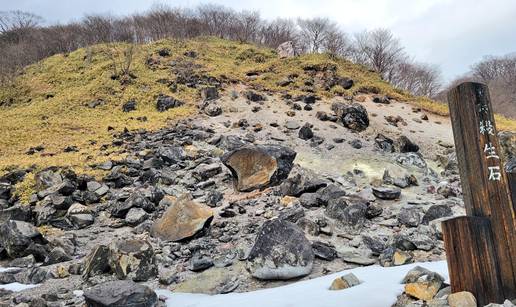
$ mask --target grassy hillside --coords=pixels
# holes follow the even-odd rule
[[[195,113],[195,105],[200,99],[200,86],[194,88],[177,81],[181,78],[196,76],[202,81],[212,76],[226,85],[233,83],[245,83],[253,87],[280,93],[295,95],[304,94],[309,77],[304,71],[308,67],[335,67],[337,75],[352,78],[356,84],[348,91],[337,86],[328,91],[316,86],[315,91],[319,96],[352,95],[358,92],[376,92],[389,95],[398,100],[409,101],[426,109],[441,114],[447,114],[446,106],[421,98],[415,98],[401,91],[394,89],[375,74],[362,67],[343,60],[332,59],[326,55],[309,55],[288,59],[279,59],[273,50],[261,48],[251,45],[210,38],[202,38],[186,42],[167,40],[133,47],[126,44],[97,45],[67,54],[55,55],[27,68],[11,85],[0,88],[0,132],[0,173],[14,166],[28,167],[33,165],[40,167],[52,165],[74,167],[87,172],[87,165],[118,157],[117,148],[111,145],[112,134],[126,129],[159,129],[169,121],[190,116]],[[155,110],[156,99],[159,94],[167,94],[187,103],[183,106],[161,113]],[[116,78],[112,77],[125,63],[132,49],[130,77]],[[130,100],[135,100],[138,104],[136,112],[122,113],[121,105]],[[503,119],[498,119],[498,128],[515,130],[516,122]],[[42,151],[27,156],[26,151],[39,146],[45,147]],[[278,82],[294,76],[292,83],[282,87]],[[77,146],[78,152],[64,152],[67,146]],[[90,106],[94,101],[101,101],[94,109]],[[198,54],[193,58],[189,51],[194,51]]]

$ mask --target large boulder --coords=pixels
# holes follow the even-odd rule
[[[364,106],[357,103],[347,104],[337,102],[332,104],[332,109],[345,127],[358,132],[365,130],[369,125],[369,120],[367,111]]]
[[[39,260],[42,260],[46,257],[47,249],[45,245],[47,242],[36,228],[31,224],[22,221],[8,220],[0,226],[0,244],[5,250],[7,254],[10,258],[17,258],[26,256],[32,254]]]
[[[209,207],[199,204],[192,200],[191,196],[186,194],[176,199],[167,196],[161,201],[161,205],[168,205],[168,208],[161,218],[154,222],[151,228],[151,235],[159,238],[163,240],[174,241],[178,241],[192,237],[208,226],[213,218],[213,211]]]
[[[156,306],[158,299],[156,294],[153,290],[146,286],[137,284],[131,281],[112,281],[97,285],[84,291],[85,302],[87,307],[105,307],[103,306],[118,307],[128,306],[135,307],[151,307]]]
[[[297,52],[294,43],[291,41],[286,41],[278,46],[277,49],[278,56],[281,58],[288,58],[293,57],[297,55]]]
[[[94,248],[86,258],[83,265],[83,277],[86,279],[93,276],[109,272],[110,268],[109,263],[110,251],[109,247],[104,245],[99,245]]]
[[[152,277],[156,276],[158,271],[154,252],[152,246],[147,241],[134,239],[130,239],[128,240],[119,240],[110,244],[109,249],[110,249],[109,264],[112,269],[119,279],[124,279],[129,278],[135,281],[145,281]]]
[[[239,191],[250,191],[276,185],[280,183],[287,178],[292,168],[294,160],[296,156],[296,152],[286,147],[279,145],[265,145],[255,146],[249,145],[237,149],[222,155],[221,160],[231,171],[235,180],[235,188]]]
[[[314,257],[314,253],[311,245],[300,228],[291,222],[281,219],[273,219],[265,222],[258,233],[255,243],[250,252],[247,260],[248,264],[248,268],[252,276],[259,279],[270,280],[284,280],[308,275],[312,269]]]

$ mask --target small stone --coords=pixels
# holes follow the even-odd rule
[[[459,292],[453,293],[448,296],[448,303],[450,307],[476,307],[477,305],[476,299],[474,295],[471,293],[466,291],[463,291]]]
[[[418,299],[427,301],[433,299],[436,294],[442,286],[444,279],[437,273],[432,272],[418,278],[416,282],[409,283],[405,285],[405,292],[409,295]]]
[[[303,140],[308,140],[312,138],[313,138],[314,135],[310,125],[311,124],[307,123],[299,130],[299,138]]]
[[[350,273],[343,276],[339,277],[338,277],[333,281],[331,287],[330,285],[330,290],[340,290],[349,288],[357,285],[360,284],[360,283],[359,279],[352,273]]]
[[[133,226],[140,224],[148,218],[148,215],[144,209],[140,208],[131,208],[126,215],[125,220],[125,221],[128,225]]]
[[[328,261],[333,261],[336,257],[337,259],[337,252],[334,248],[327,244],[322,242],[316,241],[312,243],[312,248],[314,252],[315,257],[319,258],[320,259]]]
[[[192,271],[197,272],[205,270],[213,266],[214,264],[212,259],[208,257],[205,257],[195,256],[191,258],[190,263],[188,269]]]
[[[123,112],[130,112],[136,110],[137,105],[136,101],[132,100],[130,100],[123,104],[122,109]]]
[[[223,112],[222,108],[218,105],[213,103],[211,104],[210,104],[204,108],[204,113],[209,116],[212,117],[218,116],[222,114]]]
[[[387,200],[393,200],[398,199],[401,195],[401,190],[397,188],[379,187],[373,187],[372,189],[374,196],[375,196],[380,199]]]
[[[420,223],[420,209],[416,207],[402,207],[398,215],[398,219],[399,223],[408,227],[417,227]]]
[[[393,264],[396,266],[403,265],[412,262],[413,258],[408,252],[399,250],[396,250],[393,256]]]

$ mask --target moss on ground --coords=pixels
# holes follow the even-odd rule
[[[241,82],[253,87],[294,96],[305,94],[304,85],[311,78],[303,71],[307,67],[335,66],[337,75],[352,78],[356,83],[349,91],[338,86],[329,91],[317,86],[315,94],[325,97],[337,95],[352,95],[360,91],[373,91],[390,96],[401,101],[407,101],[428,111],[443,115],[448,115],[447,106],[425,98],[415,97],[394,88],[374,73],[363,67],[341,59],[334,59],[324,54],[315,54],[280,60],[274,50],[241,43],[213,38],[200,38],[189,41],[165,40],[133,47],[127,44],[103,44],[77,50],[68,54],[58,54],[28,67],[11,85],[0,87],[0,169],[0,173],[13,166],[24,167],[69,166],[81,171],[91,172],[87,165],[124,157],[117,148],[111,145],[112,136],[126,128],[130,130],[139,129],[156,130],[175,120],[192,116],[200,96],[198,89],[179,84],[175,87],[171,85],[183,71],[188,76],[193,74],[215,78],[226,83]],[[167,94],[187,103],[183,106],[160,113],[154,108],[158,94]],[[133,53],[129,76],[121,78],[112,78],[114,74],[121,72],[130,49]],[[502,130],[516,130],[516,121],[497,116],[498,128]],[[137,111],[122,113],[122,105],[129,100],[137,101]],[[44,150],[31,155],[26,154],[29,148],[43,146]],[[297,76],[289,86],[281,86],[278,81]],[[64,152],[64,147],[77,146],[78,152]],[[169,56],[159,56],[159,50],[169,50]],[[87,105],[95,101],[103,101],[93,109]],[[197,54],[196,58],[189,56],[187,52],[194,50]]]

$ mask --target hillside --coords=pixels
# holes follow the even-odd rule
[[[423,98],[416,98],[394,89],[373,73],[364,68],[343,60],[332,59],[325,55],[308,55],[287,59],[279,59],[273,50],[212,38],[188,41],[175,41],[167,40],[133,47],[122,44],[98,45],[66,54],[56,55],[29,67],[13,84],[0,89],[0,113],[3,119],[0,126],[4,134],[0,141],[0,170],[15,166],[27,167],[34,164],[41,167],[54,165],[78,167],[116,157],[116,147],[111,144],[112,135],[120,132],[125,128],[154,130],[165,125],[171,119],[186,118],[195,112],[194,107],[200,99],[200,88],[212,85],[220,86],[228,92],[231,84],[245,84],[253,88],[295,97],[312,91],[319,97],[347,96],[362,93],[374,93],[383,94],[400,101],[408,101],[425,109],[442,114],[446,113],[446,107]],[[156,111],[156,99],[159,94],[170,95],[186,103],[183,107],[160,113]],[[324,83],[330,74],[350,78],[355,82],[348,91],[337,85],[326,90]],[[119,73],[129,57],[123,55],[130,50],[131,54],[130,76],[122,80],[111,78],[114,73]],[[122,113],[122,105],[132,99],[138,104],[136,112]],[[512,129],[515,122],[498,118],[499,129]],[[45,148],[32,155],[25,155],[32,148],[37,150],[39,146]],[[320,71],[315,79],[308,74],[312,68]],[[188,51],[196,51],[189,56]],[[63,152],[68,146],[69,152]]]
[[[448,307],[450,290],[444,269],[445,252],[440,221],[465,213],[450,120],[443,105],[396,90],[365,68],[321,54],[281,58],[273,50],[212,38],[187,41],[162,41],[146,45],[99,45],[52,57],[27,68],[14,83],[1,89],[0,188],[0,306],[23,302],[31,306],[111,306],[116,301],[122,306],[231,306],[250,297],[257,302],[267,296],[271,306],[285,306],[290,294],[296,295],[314,287],[308,302],[361,298],[361,306],[439,306]],[[515,122],[498,117],[498,127],[514,130]],[[360,293],[379,291],[374,299]]]

